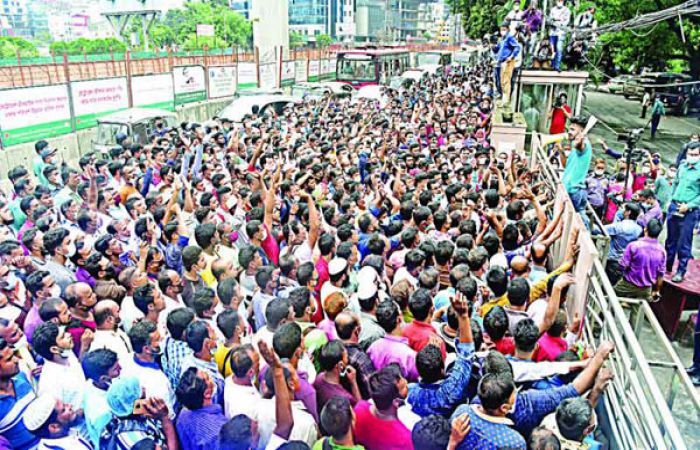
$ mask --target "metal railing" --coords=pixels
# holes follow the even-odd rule
[[[672,410],[680,388],[691,399],[691,403],[700,413],[700,399],[676,354],[647,303],[618,298],[606,274],[600,257],[595,257],[582,263],[591,265],[586,268],[587,280],[577,280],[577,286],[587,284],[583,333],[583,342],[595,347],[603,340],[609,340],[615,343],[616,347],[607,364],[615,375],[607,390],[604,402],[606,416],[602,427],[613,448],[628,450],[634,449],[683,450],[690,448],[679,428]],[[559,173],[548,161],[538,133],[532,133],[532,162],[539,165],[541,178],[550,186],[560,188]],[[643,320],[648,321],[655,342],[666,354],[668,361],[649,360],[639,341]],[[607,256],[608,239],[594,243],[591,234],[583,229],[579,235],[579,244],[595,245],[600,256]],[[651,367],[674,371],[670,382],[664,394]],[[560,245],[566,247],[571,234],[565,232]],[[627,315],[631,310],[636,320],[634,329]],[[572,205],[568,200],[565,207],[572,211]],[[599,222],[592,226],[603,226]],[[574,216],[580,223],[580,217]]]

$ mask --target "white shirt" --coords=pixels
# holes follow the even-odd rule
[[[418,280],[410,274],[405,266],[400,268],[395,272],[393,281],[393,285],[397,284],[404,279],[409,281],[409,282],[414,289],[418,287]]]
[[[261,399],[260,394],[254,386],[247,386],[235,384],[232,376],[225,379],[224,390],[224,410],[226,417],[230,419],[240,414],[244,414],[253,420],[257,421],[258,409],[258,403]]]
[[[38,388],[38,395],[50,394],[66,403],[70,403],[75,410],[82,408],[83,397],[86,381],[80,362],[75,355],[71,352],[69,356],[67,365],[58,364],[52,361],[45,361],[43,367],[39,381]]]
[[[292,401],[291,404],[294,424],[289,437],[289,441],[298,440],[306,442],[311,448],[318,438],[318,434],[316,424],[313,417],[305,408],[303,402],[299,401]],[[269,446],[273,441],[273,432],[276,425],[275,406],[275,398],[270,399],[262,399],[257,403],[258,407],[257,415],[258,429],[260,437],[259,446]]]
[[[337,292],[342,293],[346,297],[342,288],[336,287],[329,280],[323,283],[320,293],[320,296],[322,304],[326,304],[325,303],[326,298]]]
[[[108,349],[114,351],[117,355],[120,362],[131,357],[132,350],[129,338],[127,336],[123,331],[119,330],[114,331],[110,330],[96,330],[94,333],[94,338],[89,348],[90,352],[97,349]]]
[[[52,439],[41,439],[41,440],[36,448],[38,450],[92,450],[92,446],[87,441],[80,437],[70,435],[62,438]]]
[[[120,316],[123,328],[128,333],[131,328],[136,321],[144,317],[144,314],[136,307],[132,296],[126,296],[123,300],[120,306]]]
[[[146,397],[157,397],[163,399],[166,403],[170,412],[171,419],[175,417],[173,406],[175,402],[175,394],[164,372],[154,367],[149,367],[150,363],[141,362],[133,357],[119,362],[122,366],[121,377],[133,376],[139,379],[142,387],[145,391]]]

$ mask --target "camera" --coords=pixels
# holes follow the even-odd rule
[[[644,130],[643,128],[638,128],[636,129],[631,129],[617,135],[617,140],[620,142],[624,142],[628,143],[630,147],[634,147],[634,145],[640,140]]]

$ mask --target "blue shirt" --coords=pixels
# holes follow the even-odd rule
[[[31,384],[24,373],[20,372],[12,379],[15,393],[15,396],[5,395],[0,395],[0,434],[9,440],[15,449],[22,450],[34,447],[40,440],[28,431],[23,422],[22,417],[26,409],[36,397]]]
[[[619,260],[622,256],[627,245],[631,242],[635,240],[641,235],[643,231],[642,227],[633,220],[624,220],[603,226],[605,230],[611,238],[608,259]]]
[[[560,387],[541,390],[532,389],[516,392],[516,399],[514,411],[506,416],[514,423],[513,428],[523,435],[529,436],[534,428],[540,425],[540,424],[545,417],[554,412],[560,403],[567,398],[578,397],[578,393],[571,383]],[[480,400],[477,396],[472,403],[476,404],[480,404]]]
[[[222,427],[227,421],[222,409],[221,405],[214,404],[195,410],[183,409],[179,415],[176,423],[178,436],[179,436],[182,450],[210,450],[216,448],[218,444],[219,433]]]
[[[526,441],[519,433],[510,427],[512,421],[504,417],[495,417],[487,416],[475,410],[476,405],[460,405],[450,418],[452,422],[459,416],[466,413],[469,414],[471,430],[457,448],[459,450],[501,450],[505,449],[514,450],[526,450]]]
[[[584,149],[581,151],[573,148],[567,159],[565,170],[561,180],[567,192],[571,193],[586,187],[585,183],[592,156],[592,148],[590,142],[586,139],[584,143]]]
[[[433,414],[446,416],[452,412],[457,405],[465,401],[471,375],[474,347],[474,343],[462,343],[457,339],[455,344],[457,353],[457,358],[452,370],[445,379],[437,383],[411,383],[408,387],[407,401],[411,406],[413,412],[423,417]]]
[[[509,31],[503,38],[498,47],[498,53],[497,57],[499,64],[505,61],[509,58],[515,59],[519,55],[521,48],[517,41]]]

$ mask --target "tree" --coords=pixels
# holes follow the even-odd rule
[[[451,10],[462,15],[463,24],[466,35],[474,39],[479,39],[488,33],[493,33],[497,31],[499,23],[512,8],[513,0],[447,0],[447,4],[450,6]]]
[[[289,34],[289,48],[293,49],[296,48],[303,47],[306,43],[306,41],[302,33],[295,31],[290,31]]]
[[[66,53],[70,55],[91,54],[102,54],[109,53],[110,49],[117,53],[126,51],[126,45],[122,42],[115,38],[95,39],[79,38],[72,41],[56,41],[50,44],[49,50],[58,55]]]
[[[22,38],[9,36],[2,36],[0,39],[0,58],[15,58],[18,51],[21,57],[26,58],[34,57],[38,56],[38,50],[34,44]]]
[[[316,43],[318,47],[322,48],[327,47],[332,44],[333,40],[332,37],[327,34],[320,34],[316,36]]]

